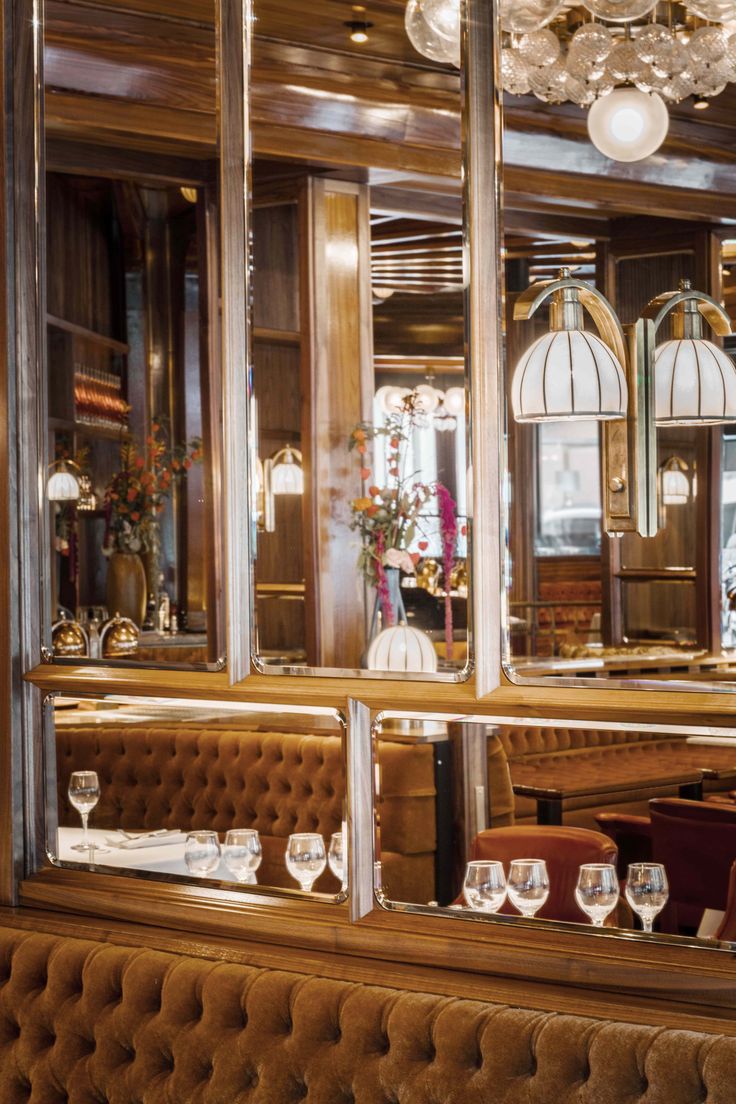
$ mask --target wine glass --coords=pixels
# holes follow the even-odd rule
[[[641,919],[643,932],[652,933],[654,920],[664,907],[668,899],[669,893],[668,882],[664,865],[656,863],[637,863],[629,865],[625,895],[632,909]]]
[[[617,905],[620,893],[616,868],[610,864],[585,864],[580,866],[579,875],[575,896],[578,906],[590,919],[593,926],[602,927],[605,921]]]
[[[222,850],[222,856],[226,867],[238,882],[245,884],[257,884],[256,872],[262,862],[262,849],[258,831],[253,829],[232,829],[227,831],[225,840]]]
[[[536,859],[520,859],[511,862],[507,885],[509,900],[524,917],[531,918],[542,908],[549,896],[549,879],[545,861]]]
[[[344,857],[343,834],[341,830],[332,834],[328,851],[328,862],[330,869],[335,877],[342,883],[344,876]]]
[[[496,913],[500,908],[505,900],[507,891],[505,875],[502,863],[495,861],[476,860],[468,862],[463,887],[463,895],[468,906],[473,910],[491,913]]]
[[[301,889],[305,892],[311,891],[313,884],[325,869],[327,862],[325,847],[323,837],[316,833],[297,833],[289,836],[287,849],[285,853],[286,866],[290,874],[299,884]]]
[[[88,851],[92,848],[105,852],[107,848],[99,847],[89,840],[88,829],[88,816],[98,803],[100,796],[100,787],[97,773],[93,771],[76,771],[71,774],[68,789],[68,796],[70,803],[80,814],[82,822],[83,833],[82,842],[71,846],[73,851]]]
[[[220,843],[216,832],[209,830],[198,830],[190,832],[187,836],[185,846],[185,861],[188,871],[195,875],[206,875],[215,871],[219,866],[221,854]]]

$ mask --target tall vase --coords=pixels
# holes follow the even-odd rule
[[[106,589],[107,610],[112,618],[118,612],[121,616],[130,618],[137,626],[141,626],[145,617],[147,592],[146,585],[146,573],[140,556],[136,553],[117,551],[108,558]]]
[[[388,618],[381,607],[380,596],[376,593],[369,636],[369,640],[373,639],[379,630],[379,614],[380,616],[380,629],[385,629],[392,624],[397,625],[401,622],[406,620],[406,613],[401,592],[399,568],[385,567],[385,572],[391,609],[391,613]]]

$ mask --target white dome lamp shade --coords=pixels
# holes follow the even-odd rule
[[[304,491],[304,475],[302,465],[302,455],[299,450],[288,445],[276,453],[270,461],[270,490],[272,495],[302,495]]]
[[[584,283],[570,278],[569,270],[562,269],[558,280],[544,284],[534,284],[516,300],[514,316],[517,320],[529,318],[547,298],[551,298],[550,332],[537,339],[518,362],[512,379],[511,398],[514,417],[519,422],[537,422],[579,420],[605,421],[626,418],[629,391],[623,365],[626,356],[624,338],[619,321],[604,297]],[[583,303],[591,313],[604,339],[584,329]]]
[[[397,673],[436,673],[438,664],[437,654],[429,637],[423,632],[403,623],[383,630],[371,641],[366,658],[367,670]]]
[[[723,307],[710,297],[691,288],[690,281],[681,281],[679,292],[667,293],[649,304],[645,316],[654,317],[655,334],[668,314],[672,314],[673,338],[657,346],[654,352],[655,402],[655,422],[661,426],[673,425],[694,426],[736,422],[736,365],[729,355],[702,334],[704,317],[717,335],[724,336],[731,334],[730,319]]]
[[[77,466],[74,462],[62,459],[49,465],[49,472],[54,469],[47,482],[46,494],[49,501],[54,502],[65,502],[78,501],[81,493],[80,485],[77,478],[69,468]]]
[[[613,160],[623,162],[635,162],[647,158],[659,148],[667,136],[669,125],[669,114],[665,103],[657,93],[645,93],[636,88],[623,87],[614,90],[596,100],[590,108],[587,121],[589,136],[594,146],[605,156]]]
[[[672,456],[661,467],[660,471],[661,489],[661,503],[665,506],[675,506],[686,505],[690,497],[690,484],[687,474],[688,466],[680,457]]]

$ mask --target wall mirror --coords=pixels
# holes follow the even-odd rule
[[[695,940],[702,946],[733,948],[736,940],[736,739],[726,731],[603,724],[598,727],[585,722],[386,713],[379,715],[373,725],[375,842],[374,892],[382,907],[402,911],[438,911],[464,919],[496,919],[508,924],[538,921],[580,925],[628,936],[644,930],[666,939]]]
[[[321,0],[307,11],[291,0],[255,0],[251,67],[253,289],[251,394],[256,664],[269,673],[341,672],[461,680],[469,671],[468,598],[467,373],[465,359],[465,279],[461,169],[461,83],[459,48],[447,43],[428,58],[415,48],[423,27],[415,20],[408,37],[404,3],[382,0],[369,9]]]
[[[334,710],[105,696],[77,698],[56,695],[47,702],[45,742],[47,851],[52,864],[161,880],[206,879],[228,887],[258,887],[344,899],[348,884],[347,859],[344,722]]]
[[[48,3],[44,22],[45,150],[46,458],[42,498],[49,517],[49,641],[54,660],[122,662],[150,665],[222,666],[227,647],[223,537],[229,506],[223,495],[223,438],[233,403],[223,411],[228,356],[222,342],[220,125],[215,0],[198,0],[184,12],[165,2],[127,5]],[[246,385],[240,354],[241,390]]]
[[[506,584],[506,669],[513,679],[589,680],[666,687],[731,690],[734,686],[732,440],[736,431],[733,270],[736,194],[729,161],[736,124],[736,72],[725,54],[729,27],[705,23],[700,5],[600,4],[593,1],[570,8],[542,5],[528,18],[501,7],[504,120],[505,327],[508,542]]]

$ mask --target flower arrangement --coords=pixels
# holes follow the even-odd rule
[[[396,568],[413,575],[423,552],[430,546],[427,539],[416,542],[420,552],[408,552],[418,536],[425,537],[422,519],[429,500],[436,495],[438,503],[444,563],[445,579],[449,580],[454,561],[457,531],[455,503],[449,491],[440,483],[427,484],[417,478],[418,473],[407,471],[407,460],[412,433],[422,418],[415,391],[405,396],[400,410],[387,416],[383,426],[362,422],[351,433],[348,448],[357,453],[361,464],[360,473],[366,492],[351,502],[351,528],[359,532],[361,543],[358,565],[366,581],[377,590],[384,628],[395,623],[395,613],[390,597],[387,569]],[[368,450],[378,442],[385,449],[390,485],[380,487],[370,481],[374,473],[368,465]],[[452,618],[451,601],[448,592],[445,609],[445,623],[448,658],[452,659]]]
[[[104,503],[106,526],[102,552],[109,557],[116,551],[133,552],[146,551],[154,545],[157,538],[157,519],[163,511],[175,477],[188,471],[202,456],[202,443],[197,437],[183,446],[172,445],[169,431],[163,418],[153,420],[143,451],[132,438],[121,445],[121,467],[112,477],[106,488]]]

